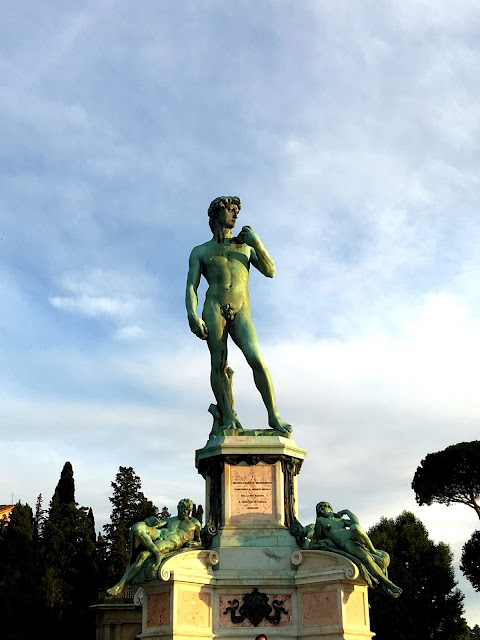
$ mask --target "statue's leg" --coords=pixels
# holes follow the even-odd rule
[[[226,372],[227,368],[227,340],[228,334],[226,326],[226,321],[221,314],[219,304],[206,304],[204,305],[203,317],[208,329],[208,334],[207,343],[210,351],[211,359],[211,374],[210,378],[212,390],[216,399],[218,408],[221,414],[221,418],[222,428],[236,428],[236,423],[231,400],[230,382]]]
[[[402,589],[389,580],[384,571],[374,560],[371,556],[370,553],[363,548],[356,542],[352,540],[347,540],[344,544],[345,550],[360,559],[367,569],[370,574],[378,579],[387,589],[392,596],[397,597],[402,593]]]
[[[367,548],[371,553],[376,553],[376,550],[371,541],[368,535],[365,531],[360,525],[355,523],[350,526],[349,530],[351,539],[361,544]]]
[[[276,407],[274,389],[272,379],[269,371],[260,352],[256,331],[252,321],[249,306],[245,303],[240,310],[236,313],[234,321],[230,325],[230,333],[234,341],[241,350],[252,369],[255,384],[260,393],[268,414],[268,423],[270,427],[280,432],[290,432],[292,429],[290,425],[282,420]]]
[[[144,563],[148,558],[152,554],[147,549],[139,554],[135,562],[128,566],[123,576],[119,582],[111,588],[107,590],[106,594],[114,596],[120,593],[124,588],[127,583],[137,574]]]

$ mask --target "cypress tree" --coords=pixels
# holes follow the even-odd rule
[[[45,619],[45,612],[42,587],[42,564],[41,551],[35,533],[33,514],[29,505],[18,502],[12,512],[9,522],[5,521],[0,525],[0,604],[1,636],[7,640],[26,640],[32,637],[32,629],[38,630],[38,621]],[[40,638],[44,637],[41,629],[34,634]]]
[[[39,543],[43,538],[43,530],[45,522],[45,518],[46,510],[43,509],[43,498],[41,493],[37,496],[36,506],[34,520],[34,534],[36,538]]]
[[[167,506],[164,506],[161,511],[159,517],[161,520],[165,520],[166,518],[171,517],[171,514],[168,509]]]
[[[133,524],[153,515],[158,516],[159,512],[156,506],[149,500],[145,496],[141,489],[141,479],[134,471],[132,467],[120,467],[115,479],[112,483],[113,493],[109,499],[113,506],[110,518],[110,523],[104,525],[105,537],[108,548],[106,571],[102,577],[105,586],[111,586],[122,576],[129,562],[129,542],[128,531]]]
[[[46,568],[45,583],[45,596],[49,611],[49,625],[51,638],[69,637],[74,639],[87,637],[93,631],[93,619],[87,608],[96,601],[97,581],[97,571],[95,553],[95,531],[92,511],[84,507],[79,507],[75,501],[75,487],[71,462],[66,462],[51,501],[47,519],[44,528],[44,541]]]

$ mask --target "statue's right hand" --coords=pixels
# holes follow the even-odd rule
[[[162,555],[157,549],[155,553],[154,554],[154,562],[151,568],[151,573],[154,578],[160,566],[162,559]]]
[[[207,339],[208,335],[208,329],[204,321],[196,315],[188,316],[189,325],[192,332],[199,338],[203,340]]]

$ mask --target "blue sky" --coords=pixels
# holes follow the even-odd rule
[[[409,483],[426,453],[478,437],[480,406],[477,384],[480,347],[479,241],[480,5],[472,0],[373,1],[157,2],[42,2],[41,6],[19,0],[4,10],[0,27],[0,173],[1,403],[2,455],[0,503],[19,499],[33,504],[40,491],[48,502],[66,459],[74,465],[78,502],[93,507],[99,527],[108,519],[110,484],[119,466],[133,466],[142,479],[144,492],[160,506],[173,506],[185,494],[203,503],[203,484],[194,467],[194,450],[205,444],[210,427],[209,359],[206,346],[189,332],[184,309],[185,279],[190,248],[209,239],[207,208],[214,196],[231,193],[242,197],[241,223],[254,227],[278,266],[274,281],[252,272],[250,288],[255,325],[274,380],[281,414],[293,424],[295,442],[309,451],[299,481],[301,521],[311,522],[319,498],[357,513],[366,527],[409,508],[423,520],[434,539],[450,543],[458,566],[462,545],[479,525],[474,512],[464,507],[417,507]],[[242,355],[232,347],[230,363],[235,370],[236,408],[245,427],[264,427],[265,413]],[[469,623],[480,623],[478,597],[458,571]]]

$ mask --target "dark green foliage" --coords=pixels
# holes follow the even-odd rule
[[[66,461],[62,470],[60,478],[55,491],[54,498],[57,498],[60,504],[69,504],[75,502],[75,488],[73,474],[73,468],[70,462]]]
[[[480,640],[480,627],[479,625],[475,625],[470,631],[470,640]]]
[[[109,524],[104,525],[105,537],[108,547],[106,572],[102,576],[103,586],[111,586],[122,576],[129,562],[129,541],[128,530],[134,524],[152,515],[159,516],[158,510],[151,501],[147,499],[141,490],[141,482],[140,477],[136,475],[132,467],[120,467],[115,479],[111,484],[114,493],[109,499],[113,506]]]
[[[94,637],[94,617],[88,607],[96,603],[99,588],[117,581],[128,563],[128,530],[131,525],[152,515],[158,515],[158,510],[140,491],[140,479],[131,468],[120,467],[113,486],[111,523],[105,527],[108,537],[96,536],[92,509],[78,506],[75,500],[75,486],[71,462],[66,462],[47,511],[43,509],[41,493],[37,498],[35,516],[28,505],[16,504],[10,522],[0,521],[0,612],[2,640],[30,640],[30,638],[54,640],[87,640]],[[162,518],[170,517],[168,509],[163,507]],[[105,577],[110,571],[110,577],[107,582]]]
[[[166,518],[171,517],[171,514],[166,506],[164,506],[161,511],[159,517],[161,520],[165,520]]]
[[[46,612],[44,604],[42,589],[42,560],[40,547],[35,535],[35,529],[32,511],[29,505],[18,502],[12,512],[9,523],[3,522],[0,528],[0,605],[1,637],[5,640],[25,640],[32,637],[32,629],[36,628],[39,620],[44,619]],[[35,637],[44,638],[41,631]]]
[[[463,616],[463,594],[457,589],[452,564],[453,557],[450,548],[444,543],[437,544],[430,540],[425,525],[411,513],[405,511],[395,519],[382,518],[379,523],[370,529],[369,534],[375,547],[386,550],[391,555],[391,563],[389,569],[389,578],[403,589],[402,595],[397,599],[388,598],[378,590],[371,590],[369,595],[371,607],[371,626],[376,635],[376,640],[390,640],[394,638],[405,640],[469,640],[469,631]]]
[[[113,586],[123,574],[130,561],[129,550],[129,540],[128,529],[124,524],[120,524],[106,537],[107,543],[107,552],[105,568],[105,572],[102,576],[102,587]]]
[[[36,506],[34,521],[34,534],[37,540],[41,541],[43,537],[43,531],[46,518],[45,513],[46,515],[47,511],[43,509],[43,502],[42,493],[37,497]]]
[[[50,504],[48,518],[45,523],[43,533],[44,553],[46,568],[44,579],[45,599],[49,610],[48,627],[52,638],[83,638],[92,633],[93,620],[88,607],[95,602],[98,585],[95,543],[95,529],[92,511],[84,507],[79,507],[75,501],[75,492],[72,466],[68,461],[64,467]]]
[[[462,442],[448,447],[442,451],[428,454],[417,469],[411,486],[415,492],[417,502],[421,505],[425,504],[430,505],[434,502],[448,505],[452,503],[459,503],[464,504],[474,509],[480,519],[480,507],[478,503],[480,496],[480,441],[476,440],[471,442]]]
[[[98,573],[98,582],[99,588],[103,589],[108,584],[108,580],[106,576],[110,575],[109,574],[108,567],[108,553],[109,551],[108,544],[104,537],[101,533],[98,533],[96,544],[96,557]]]
[[[473,533],[471,537],[464,545],[462,550],[461,563],[460,568],[465,576],[470,582],[476,591],[480,593],[480,531],[478,530]]]

